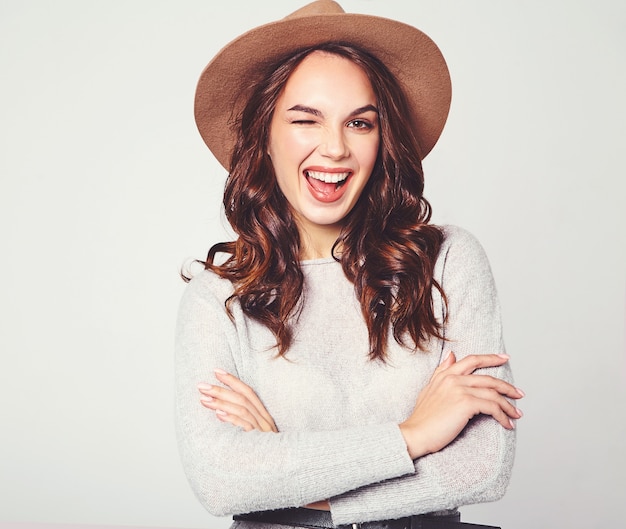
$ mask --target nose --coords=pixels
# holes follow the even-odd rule
[[[320,148],[322,155],[334,160],[339,160],[349,156],[349,149],[344,136],[343,127],[335,129],[330,129],[325,131],[325,135],[322,141]]]

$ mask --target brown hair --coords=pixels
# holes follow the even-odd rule
[[[299,265],[300,243],[299,233],[288,203],[277,185],[272,164],[267,153],[271,120],[276,103],[290,75],[305,57],[314,51],[320,50],[349,59],[362,68],[368,76],[377,99],[381,138],[380,150],[373,172],[356,205],[348,215],[334,248],[341,247],[341,255],[334,257],[341,262],[346,277],[353,283],[369,333],[370,357],[384,360],[389,328],[398,343],[418,348],[431,336],[440,337],[440,324],[434,313],[432,299],[433,288],[446,297],[433,276],[433,267],[444,236],[438,227],[429,224],[432,209],[423,195],[424,182],[418,143],[411,131],[408,109],[404,93],[391,73],[375,56],[350,44],[328,43],[298,51],[264,68],[258,82],[245,95],[247,103],[235,123],[238,133],[224,194],[225,214],[238,237],[235,241],[216,244],[210,250],[204,267],[233,282],[234,292],[226,302],[227,311],[236,299],[246,314],[267,326],[275,334],[279,354],[284,355],[290,346],[292,335],[290,321],[296,313],[303,288],[303,275]],[[215,257],[221,251],[230,255],[223,264],[215,264]]]

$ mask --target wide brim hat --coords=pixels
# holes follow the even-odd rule
[[[383,62],[399,82],[407,98],[410,110],[412,127],[420,148],[422,160],[431,150],[441,135],[449,112],[451,97],[450,75],[443,55],[435,43],[424,33],[411,25],[382,17],[344,12],[340,5],[331,0],[316,0],[282,19],[257,27],[241,35],[222,48],[203,71],[198,82],[195,98],[195,119],[202,138],[222,166],[229,170],[231,153],[236,141],[236,134],[232,127],[233,121],[241,110],[246,98],[237,97],[256,80],[260,64],[267,64],[297,50],[332,41],[353,44],[370,52]]]

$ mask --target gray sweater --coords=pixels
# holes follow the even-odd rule
[[[186,288],[180,306],[176,340],[177,428],[182,464],[197,498],[213,515],[222,515],[305,505],[318,500],[329,499],[334,524],[403,517],[407,515],[448,510],[463,505],[499,499],[506,489],[513,461],[515,436],[487,415],[474,418],[458,438],[441,451],[411,461],[398,426],[412,411],[418,394],[449,349],[460,359],[469,354],[504,353],[498,300],[490,268],[482,247],[473,236],[458,227],[444,227],[446,237],[435,266],[435,276],[448,296],[448,320],[444,329],[446,340],[431,339],[425,352],[412,352],[389,339],[387,363],[368,360],[368,336],[353,286],[342,273],[341,265],[330,258],[301,262],[305,278],[303,310],[296,323],[294,343],[284,358],[276,357],[275,340],[269,329],[246,317],[236,304],[232,321],[225,312],[224,301],[233,292],[231,283],[205,270],[194,277]],[[234,374],[256,391],[275,421],[280,433],[246,432],[216,419],[214,413],[199,404],[198,382],[217,383],[213,369],[220,368]],[[509,365],[484,371],[511,381]],[[444,316],[441,297],[434,292],[435,313]]]

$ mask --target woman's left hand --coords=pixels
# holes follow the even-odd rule
[[[198,389],[201,394],[200,403],[207,408],[215,411],[218,419],[242,428],[246,431],[258,430],[264,432],[278,432],[273,419],[257,395],[251,388],[236,377],[217,368],[215,372],[216,378],[227,387],[216,386],[203,383],[198,384]]]
[[[215,411],[218,419],[240,427],[247,431],[257,430],[267,432],[279,432],[273,419],[254,391],[250,387],[234,376],[221,370],[215,370],[216,377],[227,388],[201,383],[197,385],[201,395],[200,402],[204,406]],[[325,500],[305,505],[306,508],[321,510],[330,510],[329,502]]]

